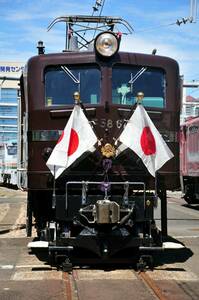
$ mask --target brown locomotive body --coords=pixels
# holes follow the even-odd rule
[[[122,253],[132,248],[154,247],[161,244],[158,232],[155,225],[153,213],[156,201],[155,186],[162,203],[162,232],[166,235],[166,189],[172,190],[179,187],[179,146],[178,141],[180,97],[180,80],[177,62],[169,58],[159,56],[134,53],[118,52],[110,57],[99,56],[94,52],[78,52],[66,52],[54,54],[42,54],[34,57],[29,60],[21,82],[22,97],[21,106],[21,169],[21,186],[28,189],[28,236],[30,234],[33,215],[39,239],[47,241],[50,254],[59,252],[74,263],[82,256],[86,248],[88,262],[92,257],[94,261],[109,261]],[[92,124],[98,138],[103,146],[107,143],[113,145],[124,127],[125,121],[133,112],[132,107],[136,101],[136,96],[139,91],[144,93],[143,104],[150,117],[175,156],[163,166],[157,173],[156,180],[151,176],[138,156],[129,149],[124,150],[117,156],[111,159],[111,166],[107,173],[103,166],[104,157],[101,152],[101,146],[97,146],[95,151],[82,157],[70,167],[55,181],[46,164],[49,153],[54,147],[68,120],[74,106],[73,93],[79,91],[86,116]],[[73,79],[63,71],[63,65],[74,75]],[[74,78],[79,80],[80,84],[74,83]],[[108,189],[104,184],[108,177]]]

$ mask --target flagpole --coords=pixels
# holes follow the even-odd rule
[[[55,185],[56,184],[55,177],[55,166],[54,164],[54,169],[53,184],[53,188],[52,203],[52,209],[55,209],[56,205],[56,200]]]
[[[96,129],[95,131],[95,129],[92,123],[93,122],[89,120],[89,116],[88,115],[85,107],[82,101],[81,102],[80,93],[78,92],[74,92],[73,97],[75,101],[75,105],[79,105],[80,107],[83,111],[94,132],[97,137]],[[102,140],[98,140],[98,143],[102,142],[100,141]]]
[[[155,171],[155,197],[156,205],[157,207],[158,196],[157,183],[158,178],[157,177],[157,171]]]
[[[82,109],[84,113],[88,120],[88,116],[85,108],[82,102],[81,101],[80,97],[80,93],[76,91],[75,93],[74,91],[73,97],[75,101],[75,105],[79,105]]]

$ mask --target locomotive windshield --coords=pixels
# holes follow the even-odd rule
[[[113,67],[112,78],[112,102],[116,104],[133,105],[136,101],[136,96],[138,92],[143,92],[144,96],[143,105],[147,107],[152,107],[163,108],[165,105],[165,97],[166,83],[165,74],[162,69],[157,69],[148,67],[136,66],[128,66],[116,65]]]
[[[81,98],[81,102],[89,104],[98,104],[100,100],[100,70],[95,66],[87,66],[67,66],[68,72],[64,71],[64,66],[58,66],[48,67],[45,71],[45,100],[46,106],[74,104],[73,93],[80,90]]]

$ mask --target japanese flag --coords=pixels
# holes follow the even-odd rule
[[[72,113],[67,123],[65,128],[48,160],[46,164],[51,171],[55,178],[58,178],[64,170],[68,168],[71,164],[85,152],[88,151],[93,151],[93,145],[97,142],[97,138],[92,128],[89,123],[88,119],[87,119],[79,105],[76,105],[74,108]]]
[[[142,105],[139,104],[134,112],[120,136],[119,139],[124,145],[130,148],[140,157],[147,168],[151,175],[155,177],[155,172],[163,166],[167,161],[173,157],[172,153],[165,142],[156,128]]]

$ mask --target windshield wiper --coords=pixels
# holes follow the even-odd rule
[[[80,84],[80,73],[79,75],[79,79],[77,79],[73,73],[65,66],[61,66],[61,68],[73,81],[74,82],[78,84]]]
[[[131,78],[129,82],[127,83],[132,84],[147,70],[147,67],[142,67],[133,77],[131,72]]]

